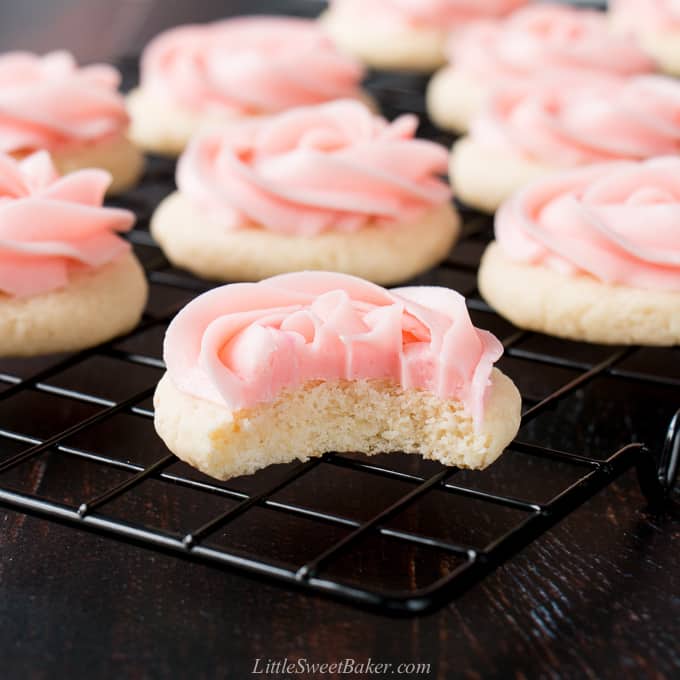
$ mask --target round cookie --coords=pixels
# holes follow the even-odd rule
[[[131,137],[141,148],[165,155],[176,156],[182,151],[192,136],[204,128],[271,115],[300,106],[307,106],[342,98],[368,98],[359,86],[364,70],[357,61],[339,51],[314,20],[278,16],[254,16],[234,18],[203,25],[180,26],[161,33],[144,50],[141,60],[140,86],[128,94],[127,105],[132,119]]]
[[[138,323],[146,303],[148,288],[144,271],[134,255],[128,253],[95,270],[74,273],[66,287],[29,297],[21,298],[11,297],[0,292],[0,356],[31,356],[41,354],[74,351],[96,345],[132,330]]]
[[[170,450],[182,460],[211,476],[222,480],[253,473],[269,465],[297,460],[305,461],[328,452],[361,452],[368,455],[398,451],[419,454],[425,458],[461,468],[482,469],[494,462],[512,440],[519,429],[521,400],[518,390],[510,379],[497,369],[493,369],[488,390],[484,423],[476,430],[459,401],[442,399],[422,390],[404,390],[384,381],[317,382],[280,395],[273,403],[232,412],[219,405],[180,391],[166,372],[154,395],[155,428]]]
[[[658,346],[669,346],[680,344],[680,291],[661,291],[637,289],[627,286],[606,284],[589,275],[567,276],[542,266],[520,263],[509,259],[497,244],[493,243],[487,249],[482,259],[479,274],[479,290],[486,301],[498,312],[518,327],[570,339],[605,344],[636,344]]]
[[[133,328],[141,317],[147,298],[146,277],[129,244],[118,235],[132,228],[136,217],[130,211],[101,205],[112,175],[100,169],[84,169],[60,176],[46,151],[40,151],[20,160],[0,153],[0,356],[25,356],[82,349],[112,338]]]
[[[0,55],[0,81],[2,85],[0,104],[3,114],[0,124],[0,151],[21,159],[38,150],[49,150],[57,167],[62,174],[84,168],[99,167],[111,173],[112,181],[108,189],[109,194],[120,193],[135,184],[143,172],[144,160],[142,153],[128,140],[127,133],[129,120],[122,95],[118,91],[121,75],[110,65],[98,64],[79,68],[71,54],[61,51],[40,56],[25,52],[12,52]]]
[[[390,0],[334,0],[319,19],[325,29],[339,47],[347,53],[357,57],[368,66],[379,69],[393,69],[429,73],[446,63],[446,45],[451,34],[470,22],[486,18],[496,18],[506,15],[528,0],[479,0],[475,4],[464,0],[423,0],[407,3]]]
[[[271,464],[303,460],[331,451],[360,451],[370,455],[401,450],[449,465],[478,469],[493,463],[516,434],[520,422],[521,398],[514,384],[492,365],[502,355],[502,345],[494,336],[473,326],[463,297],[451,289],[425,286],[386,290],[355,277],[328,272],[296,272],[252,283],[231,284],[209,291],[190,302],[170,323],[163,346],[167,371],[154,393],[155,429],[171,450],[186,462],[219,479],[252,473]]]
[[[302,108],[242,126],[216,129],[195,137],[179,161],[177,175],[178,192],[163,201],[152,216],[151,231],[171,261],[201,276],[218,280],[257,280],[274,274],[307,269],[341,271],[385,284],[406,280],[424,271],[445,258],[459,234],[459,218],[450,201],[450,187],[439,178],[446,172],[448,157],[446,149],[434,143],[413,138],[418,119],[406,115],[389,124],[356,101],[345,100],[315,107]]]
[[[447,47],[449,64],[437,72],[430,81],[427,92],[427,106],[429,115],[438,126],[460,132],[467,131],[473,119],[479,114],[488,98],[496,89],[511,86],[525,86],[533,81],[557,82],[562,89],[578,86],[585,77],[627,77],[655,71],[654,64],[635,40],[613,34],[603,12],[549,3],[541,4],[536,3],[521,9],[500,21],[477,22],[465,27],[454,36]]]
[[[328,232],[313,236],[279,234],[255,226],[230,231],[204,218],[197,223],[197,212],[189,199],[177,191],[162,202],[152,217],[151,233],[171,262],[200,276],[215,280],[254,281],[285,272],[305,269],[340,271],[386,285],[406,280],[428,269],[445,258],[458,237],[460,220],[452,205],[446,203],[417,218],[395,226],[385,227],[370,224],[358,231],[349,233]]]
[[[520,327],[572,339],[609,344],[637,344],[666,346],[680,344],[680,230],[680,158],[668,157],[639,162],[619,162],[600,164],[560,173],[532,183],[502,206],[495,218],[496,241],[489,245],[481,261],[478,286],[483,297],[501,314]]]
[[[676,124],[680,113],[680,83],[665,76],[639,76],[628,79],[597,77],[572,88],[561,88],[559,83],[534,82],[522,87],[499,90],[488,101],[483,112],[475,119],[469,134],[454,144],[450,161],[450,178],[458,196],[465,204],[492,213],[507,199],[531,181],[561,170],[616,160],[636,160],[676,153],[680,142],[680,127]]]

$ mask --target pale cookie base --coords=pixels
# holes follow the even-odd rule
[[[148,288],[143,269],[133,254],[127,254],[93,272],[75,274],[66,288],[27,298],[13,298],[0,293],[0,356],[31,356],[41,354],[73,351],[96,345],[131,330],[138,322],[146,303]]]
[[[641,43],[647,52],[657,63],[662,70],[669,75],[680,76],[680,32],[669,32],[663,33],[644,34],[640,36]]]
[[[653,291],[603,283],[587,275],[573,277],[564,275],[544,267],[514,262],[507,257],[496,243],[491,243],[483,256],[479,272],[479,290],[489,304],[518,327],[566,338],[605,344],[636,344],[658,346],[669,346],[680,344],[680,292]]]
[[[488,93],[488,88],[481,83],[467,76],[460,71],[450,67],[445,67],[437,72],[429,82],[426,94],[427,111],[431,120],[440,128],[461,133],[467,132],[470,123],[483,107]]]
[[[195,112],[182,108],[150,94],[141,88],[133,89],[127,96],[126,103],[131,122],[129,135],[135,144],[146,151],[166,156],[175,157],[180,155],[191,138],[199,131],[214,127],[219,127],[231,122],[240,122],[259,117],[254,115],[243,116],[216,112],[209,114]],[[376,100],[366,93],[362,92],[359,99],[376,113],[380,110]]]
[[[295,390],[282,393],[275,402],[235,412],[217,404],[189,395],[177,389],[167,373],[160,381],[154,397],[155,428],[170,450],[181,459],[209,475],[223,480],[252,473],[270,465],[321,456],[326,452],[362,452],[368,455],[401,451],[421,454],[424,458],[464,468],[482,469],[490,464],[500,455],[516,434],[520,423],[521,398],[513,382],[494,368],[487,396],[484,421],[478,432],[459,401],[442,399],[423,390],[405,390],[386,381],[374,380],[315,382]]]
[[[129,135],[135,144],[146,151],[169,156],[177,156],[182,152],[192,135],[207,125],[217,125],[239,119],[235,115],[215,114],[208,116],[177,107],[138,88],[133,90],[127,95],[126,104],[131,120]]]
[[[423,215],[415,222],[386,227],[368,226],[355,233],[330,232],[311,237],[285,235],[259,228],[249,228],[230,231],[208,221],[186,196],[176,191],[160,203],[151,220],[151,232],[173,264],[206,278],[227,281],[254,281],[281,273],[302,270],[328,270],[351,274],[385,285],[406,280],[426,270],[446,257],[459,234],[459,218],[454,208],[448,203]]]
[[[680,31],[668,31],[664,32],[636,30],[636,34],[640,43],[649,56],[656,61],[661,70],[670,75],[680,76]],[[627,21],[622,22],[615,12],[611,17],[611,26],[614,31],[621,34],[630,34],[630,29]]]
[[[351,21],[328,9],[318,19],[340,50],[357,58],[369,66],[378,69],[394,69],[430,73],[446,63],[445,50],[448,32],[441,30],[415,30],[396,33],[381,33],[379,26],[363,20]]]
[[[470,206],[491,214],[507,199],[517,191],[536,179],[554,172],[557,168],[541,164],[502,150],[491,149],[480,144],[469,137],[465,137],[453,145],[450,162],[450,178],[458,199]]]
[[[59,172],[63,174],[86,168],[100,168],[112,173],[112,182],[107,191],[108,195],[119,194],[136,184],[144,170],[144,158],[142,154],[127,137],[122,136],[100,143],[52,152],[51,156]]]

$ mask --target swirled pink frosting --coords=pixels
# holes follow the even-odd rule
[[[567,171],[533,183],[503,205],[497,214],[495,226],[497,241],[508,256],[515,260],[549,267],[567,275],[586,273],[604,282],[646,289],[680,291],[680,157],[664,157],[641,162],[613,162]]]
[[[359,17],[371,22],[378,22],[382,28],[391,29],[405,27],[419,27],[449,31],[471,21],[487,18],[496,18],[504,16],[526,4],[529,0],[331,0],[330,4],[333,12],[339,15],[346,15],[349,20]]]
[[[285,388],[293,389],[313,380],[387,379],[407,389],[425,389],[443,398],[459,398],[479,422],[482,418],[484,398],[492,366],[502,353],[502,345],[491,333],[473,327],[463,296],[447,288],[415,287],[387,290],[356,277],[328,272],[304,272],[276,276],[257,283],[230,284],[207,292],[189,303],[169,325],[164,344],[164,357],[171,380],[181,391],[221,404],[233,411],[272,401]]]
[[[141,63],[141,85],[160,97],[174,101],[187,109],[201,112],[216,110],[239,114],[274,113],[298,106],[309,105],[344,97],[357,97],[364,70],[355,60],[339,52],[314,20],[263,16],[233,19],[202,25],[188,25],[169,30],[156,37],[143,52]]]
[[[116,68],[101,64],[79,68],[70,53],[59,51],[40,56],[25,52],[11,52],[0,55],[0,152],[16,153],[43,149],[53,150],[63,146],[95,142],[124,132],[129,124],[122,96],[117,92],[120,76]]]
[[[503,21],[483,21],[472,23],[455,36],[449,44],[449,58],[455,68],[492,82],[497,81],[504,83],[518,82],[538,78],[559,78],[560,86],[564,86],[565,78],[579,79],[593,72],[624,76],[654,71],[654,64],[633,38],[612,34],[605,15],[601,12],[551,4],[529,6],[516,12]]]
[[[680,30],[680,3],[676,0],[610,0],[610,10],[620,26],[629,28],[633,31],[642,30],[658,31],[663,33]]]
[[[680,152],[680,82],[664,76],[639,76],[628,79],[597,77],[587,78],[577,87],[562,88],[559,83],[533,83],[524,87],[503,89],[493,95],[486,110],[472,123],[470,136],[481,144],[510,151],[552,166],[568,166],[619,159],[641,159]]]
[[[442,145],[413,138],[418,120],[414,115],[403,116],[391,123],[373,114],[361,102],[343,100],[318,106],[294,109],[272,117],[207,132],[194,138],[178,162],[177,187],[217,223],[228,229],[258,226],[285,234],[315,235],[327,231],[356,231],[372,220],[387,224],[406,219],[450,199],[450,187],[437,176],[446,173],[448,152]]]
[[[72,273],[102,266],[129,251],[130,245],[115,233],[130,230],[135,218],[130,211],[102,206],[105,191],[111,181],[110,173],[96,169],[80,170],[59,178],[47,152],[41,150],[20,161],[0,153],[0,293],[18,297],[38,295],[66,286]]]

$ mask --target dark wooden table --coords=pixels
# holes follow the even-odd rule
[[[272,585],[13,512],[0,511],[0,657],[2,678],[248,678],[257,658],[331,662],[350,657],[359,662],[429,662],[432,678],[558,678],[677,678],[680,673],[680,515],[675,504],[665,518],[651,517],[643,512],[644,502],[632,472],[596,497],[545,536],[460,598],[436,613],[413,619],[386,618],[325,599],[295,593]]]

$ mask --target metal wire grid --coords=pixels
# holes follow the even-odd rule
[[[655,364],[669,368],[660,371],[637,366],[638,348],[591,348],[573,343],[557,343],[543,336],[514,329],[494,315],[473,288],[477,261],[490,232],[490,220],[473,214],[466,216],[463,238],[449,260],[418,282],[454,285],[467,295],[471,314],[482,314],[501,335],[508,359],[522,362],[524,374],[535,376],[552,369],[563,377],[537,398],[524,388],[525,406],[520,435],[500,461],[540,461],[545,474],[540,484],[550,491],[543,500],[527,500],[522,494],[484,487],[491,472],[467,473],[397,454],[372,458],[328,453],[321,458],[282,467],[271,481],[266,470],[242,485],[238,480],[221,484],[183,467],[177,472],[177,459],[156,442],[160,453],[142,462],[130,453],[144,448],[153,436],[151,396],[162,367],[159,342],[167,322],[186,301],[211,285],[171,267],[147,233],[149,216],[160,198],[172,190],[173,162],[152,158],[143,184],[120,202],[136,211],[140,224],[129,236],[146,268],[152,291],[150,304],[142,324],[129,336],[71,356],[46,359],[44,363],[0,362],[0,504],[203,561],[231,567],[310,591],[321,592],[389,612],[415,613],[441,605],[526,545],[632,466],[637,466],[642,489],[651,505],[659,507],[672,489],[679,455],[679,415],[675,416],[655,452],[636,442],[616,447],[604,456],[522,439],[530,424],[543,416],[552,427],[560,422],[559,406],[600,378],[614,376],[633,386],[665,391],[665,413],[673,414],[669,404],[680,385],[678,349],[652,350]],[[191,528],[178,532],[151,525],[139,513],[122,519],[110,510],[117,502],[128,499],[151,481],[165,482],[164,493],[184,488],[197,495],[182,524]],[[266,508],[274,543],[284,537],[278,523],[284,516],[313,523],[314,532],[296,534],[294,550],[308,556],[288,560],[240,547],[229,539],[236,522]],[[358,505],[372,507],[366,515],[306,503],[322,470],[338,476],[344,469],[365,484],[398,484],[398,493],[358,498]],[[121,480],[94,490],[88,481],[65,501],[43,493],[52,474],[59,489],[69,478],[48,462],[29,475],[28,489],[16,483],[13,473],[54,453],[96,466],[91,479],[99,480],[106,470],[120,472]],[[439,510],[449,498],[485,509],[469,519],[473,524],[494,509],[512,514],[512,522],[492,522],[480,540],[473,526],[461,541],[439,534],[443,519]],[[390,115],[403,110],[422,111],[422,81],[385,75],[372,80],[372,90]],[[427,583],[411,577],[405,587],[390,588],[390,564],[382,565],[378,579],[364,579],[377,542],[387,540],[407,571],[417,571],[427,555],[434,555],[435,568],[424,569]],[[135,419],[125,453],[110,454],[105,437],[94,434],[94,444],[77,445],[78,437],[113,423],[122,413]],[[45,409],[37,408],[34,421],[30,412],[42,394],[58,397],[62,405],[82,404],[86,412],[61,408],[51,431],[40,432]],[[119,362],[120,371],[108,394],[84,376],[93,361]],[[604,423],[605,413],[589,413],[594,430]],[[191,517],[196,507],[211,507],[207,517]],[[407,522],[398,521],[420,504],[424,508]],[[154,338],[141,351],[135,344],[145,335]],[[425,136],[443,138],[439,132],[424,125]],[[210,540],[221,532],[226,539],[221,545]],[[293,500],[285,496],[294,486],[300,490]],[[63,378],[74,372],[80,376],[76,381]],[[136,439],[138,428],[144,432],[143,443]],[[438,517],[427,523],[433,508]],[[332,506],[341,496],[331,496]]]

